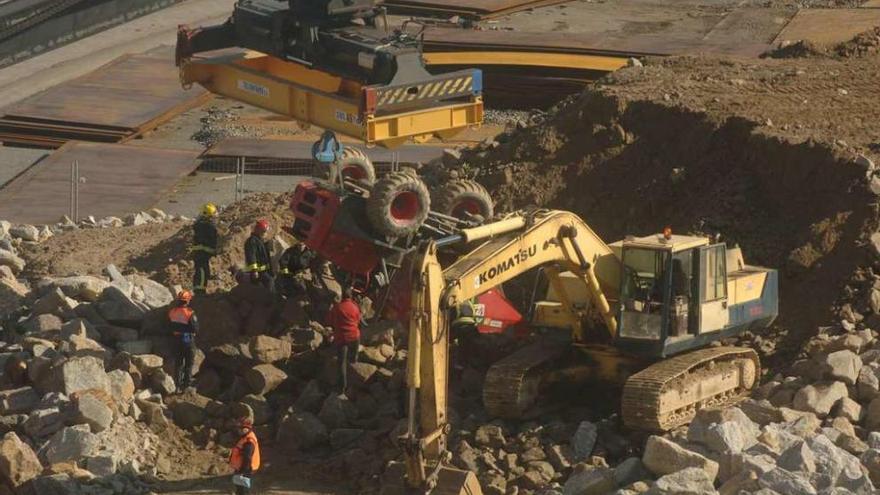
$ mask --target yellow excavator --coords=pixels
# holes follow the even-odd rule
[[[452,237],[426,241],[411,253],[398,273],[406,277],[410,295],[407,383],[409,392],[408,429],[400,441],[405,453],[406,482],[412,489],[441,494],[481,494],[475,474],[449,467],[447,401],[451,310],[457,306],[533,270],[540,269],[549,285],[543,301],[534,302],[532,327],[555,329],[568,337],[563,345],[542,339],[493,364],[487,374],[482,394],[488,413],[506,417],[522,416],[538,402],[543,392],[563,381],[573,385],[590,379],[623,384],[621,411],[625,427],[660,432],[689,422],[699,409],[732,404],[746,396],[759,382],[760,362],[752,349],[716,345],[721,339],[771,324],[778,314],[777,271],[745,264],[740,250],[705,238],[664,233],[607,244],[579,217],[566,211],[540,210],[515,213],[495,222],[462,230]],[[465,246],[449,265],[443,265],[449,245]]]

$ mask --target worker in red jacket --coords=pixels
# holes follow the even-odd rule
[[[342,298],[330,310],[328,317],[328,323],[333,330],[333,342],[337,349],[337,354],[339,370],[340,395],[345,395],[347,388],[347,369],[350,364],[357,362],[360,342],[360,334],[361,312],[358,304],[354,298],[354,291],[350,286],[343,290]]]

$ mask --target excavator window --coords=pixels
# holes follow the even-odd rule
[[[719,300],[727,297],[726,254],[726,248],[724,244],[716,244],[705,249],[701,258],[702,289],[701,291],[703,303]]]
[[[666,309],[665,301],[669,286],[669,279],[667,272],[672,260],[670,251],[661,249],[627,248],[623,250],[623,281],[621,293],[621,307],[620,338],[661,339],[664,316]]]

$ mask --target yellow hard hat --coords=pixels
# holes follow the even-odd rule
[[[204,204],[202,208],[202,215],[206,216],[211,217],[215,216],[217,213],[217,208],[214,204],[209,202],[209,203]]]

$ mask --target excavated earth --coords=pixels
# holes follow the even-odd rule
[[[723,240],[742,246],[747,262],[781,269],[781,326],[789,336],[778,344],[793,353],[829,319],[847,281],[857,267],[871,265],[869,254],[862,247],[878,225],[873,164],[880,155],[880,108],[876,104],[879,93],[880,57],[813,57],[748,61],[689,57],[648,60],[645,66],[624,69],[600,81],[595,87],[553,109],[540,125],[517,131],[463,157],[458,169],[485,182],[505,210],[536,205],[574,210],[610,242],[630,234],[647,235],[669,225],[676,231],[720,235]]]

